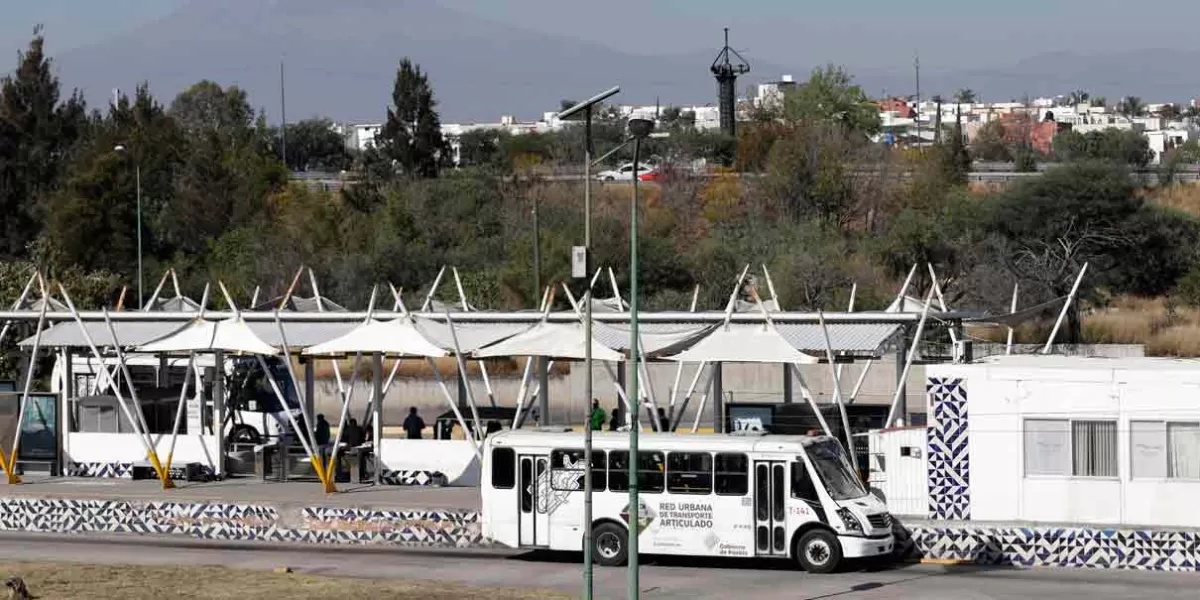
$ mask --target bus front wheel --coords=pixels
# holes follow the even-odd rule
[[[797,544],[796,553],[797,559],[804,570],[810,573],[829,573],[835,570],[842,558],[841,547],[835,535],[822,529],[814,529],[801,537]]]
[[[591,539],[593,559],[595,563],[605,566],[621,566],[625,564],[627,559],[627,530],[613,523],[601,523],[593,528]]]

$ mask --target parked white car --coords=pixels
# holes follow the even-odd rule
[[[634,177],[634,167],[632,162],[621,165],[618,169],[603,171],[595,175],[596,179],[602,181],[632,181]],[[655,165],[639,163],[637,175],[640,177],[650,173],[655,169]]]

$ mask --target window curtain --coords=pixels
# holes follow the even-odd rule
[[[1073,474],[1077,476],[1104,477],[1117,477],[1117,434],[1115,421],[1076,421],[1072,423],[1073,467]]]
[[[1200,479],[1200,423],[1168,423],[1167,429],[1169,477],[1176,478]]]

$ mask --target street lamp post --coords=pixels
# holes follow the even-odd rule
[[[143,278],[143,259],[142,240],[143,236],[142,227],[142,198],[140,168],[140,163],[135,160],[136,198],[137,271],[138,295],[138,309],[143,308],[144,297],[143,292],[144,283]],[[128,152],[127,146],[122,145],[118,145],[113,148],[115,152],[123,154]]]
[[[584,493],[584,599],[591,600],[594,592],[592,542],[593,500],[592,458],[591,404],[593,393],[592,337],[593,333],[591,288],[589,284],[583,295],[585,310],[585,402],[587,418],[585,426],[584,455],[585,470]],[[591,274],[591,192],[592,116],[595,105],[619,92],[620,87],[613,87],[590,99],[561,112],[557,116],[561,121],[580,117],[584,122],[585,143],[584,154],[584,235],[585,277]]]
[[[640,596],[638,541],[640,532],[639,515],[639,496],[638,422],[640,415],[640,399],[638,387],[639,340],[638,313],[638,246],[637,235],[639,192],[639,181],[638,170],[642,140],[650,135],[654,127],[654,121],[646,119],[633,118],[628,121],[629,132],[634,141],[633,166],[633,193],[631,205],[630,242],[630,326],[631,330],[630,355],[631,362],[629,399],[631,404],[637,402],[638,408],[634,410],[629,435],[628,471],[629,493],[627,512],[629,516],[628,557],[628,598],[635,599]]]

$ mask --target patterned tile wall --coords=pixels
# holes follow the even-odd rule
[[[410,486],[445,486],[449,479],[442,473],[438,471],[414,470],[385,470],[381,479],[382,483],[387,485]],[[133,463],[85,463],[71,462],[68,466],[68,476],[75,477],[102,478],[122,478],[129,479],[132,475]],[[183,479],[185,474],[183,468],[172,467],[172,478]],[[213,471],[208,466],[201,466],[204,473],[211,475]]]
[[[899,556],[909,558],[927,557],[932,558],[969,560],[979,564],[1030,567],[1039,566],[1184,571],[1200,571],[1200,532],[1185,531],[1053,527],[1012,527],[942,526],[909,524],[904,531],[898,532],[897,551]]]
[[[226,541],[292,542],[322,544],[370,544],[431,547],[468,547],[485,545],[478,512],[465,510],[391,510],[312,507],[288,511],[269,506],[216,503],[134,502],[102,500],[26,498],[0,498],[0,530],[29,532],[170,535]]]
[[[928,378],[927,389],[930,400],[930,415],[927,429],[929,509],[929,518],[941,520],[970,520],[970,514],[968,414],[966,381],[958,378]]]

